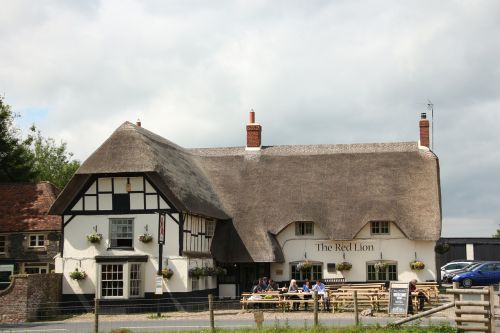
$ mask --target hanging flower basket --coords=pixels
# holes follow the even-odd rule
[[[218,276],[223,276],[227,275],[227,271],[226,269],[219,266],[216,266],[215,269],[215,275]]]
[[[337,269],[337,270],[342,271],[347,271],[351,270],[352,266],[352,264],[348,262],[341,262],[336,265]]]
[[[174,271],[172,269],[168,268],[164,268],[163,270],[162,268],[162,274],[163,278],[169,279],[174,275]]]
[[[309,271],[312,267],[313,266],[311,262],[306,260],[306,261],[299,262],[297,265],[297,269],[301,271]]]
[[[203,275],[206,276],[215,276],[216,274],[215,268],[213,267],[203,267]]]
[[[377,272],[384,271],[388,266],[388,264],[384,262],[378,262],[374,264],[374,267]]]
[[[83,271],[78,271],[78,269],[74,269],[76,270],[70,273],[70,278],[74,280],[81,281],[79,280],[84,280],[87,276],[87,274]]]
[[[189,277],[193,277],[197,278],[201,276],[204,276],[204,269],[199,267],[197,267],[189,269],[188,273]]]
[[[425,268],[425,264],[421,261],[416,260],[411,262],[410,263],[410,268],[413,270],[423,270]]]
[[[86,236],[87,240],[91,243],[99,243],[102,239],[103,238],[102,234],[94,233],[93,233]]]
[[[153,236],[151,234],[145,233],[143,234],[138,237],[139,241],[143,242],[144,243],[148,243],[152,241],[153,240]]]
[[[449,251],[450,249],[450,245],[447,243],[442,243],[444,244],[439,244],[435,246],[435,252],[439,254],[443,254]]]

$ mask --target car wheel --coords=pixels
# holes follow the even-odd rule
[[[469,288],[471,287],[473,282],[472,279],[468,278],[467,278],[463,280],[462,283],[463,287],[465,288]]]

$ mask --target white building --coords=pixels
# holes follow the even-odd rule
[[[272,276],[275,281],[288,281],[292,278],[344,278],[348,281],[431,280],[436,278],[434,246],[441,233],[441,207],[438,158],[429,150],[428,122],[424,114],[420,122],[420,142],[338,145],[261,146],[261,129],[252,112],[247,128],[247,147],[185,149],[128,121],[121,126],[86,160],[54,204],[50,213],[63,215],[64,247],[56,269],[65,275],[63,291],[68,295],[121,299],[152,297],[157,288],[155,281],[160,265],[173,271],[173,277],[162,281],[162,291],[174,295],[205,294],[218,287],[216,277],[191,278],[187,272],[196,267],[214,267],[214,259],[228,270],[228,275],[219,280],[223,294],[244,291],[259,276]],[[158,242],[158,221],[165,214],[165,243],[160,253]],[[88,278],[80,281],[72,280],[69,275],[77,269],[86,271]],[[85,236],[102,233],[101,243],[90,243]],[[410,263],[417,260],[426,264],[422,270],[410,269]],[[153,236],[153,242],[143,244],[138,237],[146,233]],[[339,269],[343,261],[353,266],[350,270]],[[308,269],[297,269],[305,264]]]

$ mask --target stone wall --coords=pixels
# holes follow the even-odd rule
[[[11,285],[6,289],[0,292],[0,322],[7,323],[12,323],[46,319],[53,317],[59,312],[57,308],[62,292],[61,288],[62,282],[62,274],[37,274],[27,275],[23,275],[13,275]]]

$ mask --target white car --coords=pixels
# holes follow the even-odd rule
[[[457,262],[452,262],[448,263],[441,267],[441,279],[445,281],[448,274],[462,269],[474,262],[468,261],[455,261]]]

